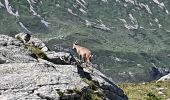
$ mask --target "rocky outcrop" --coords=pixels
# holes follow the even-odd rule
[[[11,37],[9,37],[5,35],[0,35],[0,64],[7,63],[26,63],[33,62],[37,62],[37,61],[33,56],[34,54],[30,51],[24,48],[24,46],[22,42],[18,41],[18,40]]]
[[[46,47],[45,43],[43,43],[40,39],[33,37],[31,37],[29,42],[27,43],[33,45],[41,49],[41,51],[45,52],[49,51],[48,47]]]
[[[155,67],[151,67],[150,72],[149,70],[149,75],[150,75],[152,79],[159,79],[164,76],[168,74],[169,72],[170,74],[170,68],[161,68]]]
[[[162,81],[170,81],[170,73],[162,77],[158,80],[157,81],[157,82]]]
[[[25,48],[24,44],[18,40],[8,36],[0,35],[0,92],[0,99],[7,100],[78,100],[82,99],[85,100],[91,100],[95,99],[100,100],[106,99],[107,100],[126,100],[128,99],[124,92],[111,81],[107,77],[97,70],[93,68],[93,73],[87,68],[83,68],[79,65],[68,65],[63,65],[60,63],[53,63],[53,61],[47,60],[42,59],[37,57],[33,52]],[[65,54],[62,52],[58,53],[50,50],[51,54],[44,53],[49,57],[53,54],[58,54],[62,56],[54,56],[64,62],[68,60],[71,54]],[[64,56],[66,58],[61,58]]]

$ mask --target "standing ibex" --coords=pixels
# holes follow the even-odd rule
[[[90,50],[86,48],[79,45],[78,44],[76,41],[74,44],[73,42],[73,49],[77,49],[76,50],[80,58],[80,61],[82,57],[84,61],[84,62],[89,63],[91,64],[91,60],[93,55],[92,54]]]

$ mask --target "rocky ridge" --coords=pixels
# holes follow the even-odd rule
[[[79,65],[70,65],[75,61],[73,56],[71,54],[63,52],[56,52],[47,50],[46,52],[40,52],[45,54],[48,59],[39,58],[32,49],[34,47],[26,47],[25,44],[15,38],[4,35],[0,35],[0,92],[0,99],[7,100],[26,100],[24,99],[31,100],[81,100],[79,99],[88,100],[98,99],[104,100],[102,99],[111,100],[126,100],[128,99],[124,92],[111,81],[103,74],[99,70],[94,69],[93,73],[87,68],[83,68]],[[39,44],[43,44],[43,42],[39,42]],[[32,37],[30,41],[34,40]],[[34,51],[39,49],[36,48]]]

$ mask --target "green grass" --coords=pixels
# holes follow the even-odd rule
[[[35,46],[31,45],[25,45],[25,48],[29,49],[32,53],[36,55],[37,58],[41,58],[47,60],[48,60],[48,58],[44,52],[42,51],[41,50],[41,49]]]
[[[76,0],[57,0],[59,1],[51,0],[42,0],[42,4],[40,1],[36,1],[36,3],[31,3],[37,13],[41,15],[42,19],[50,23],[48,27],[41,23],[41,18],[34,16],[32,12],[30,12],[30,7],[27,1],[13,0],[9,2],[14,12],[18,10],[20,16],[19,21],[22,22],[25,27],[38,37],[41,37],[42,39],[49,40],[47,44],[50,49],[54,49],[54,45],[58,44],[67,48],[72,47],[72,43],[77,40],[84,46],[91,49],[96,56],[92,62],[104,67],[101,71],[104,72],[110,77],[116,77],[111,74],[107,74],[115,72],[115,74],[132,71],[136,74],[145,75],[146,70],[149,70],[149,66],[151,68],[153,61],[157,67],[169,67],[169,58],[167,55],[170,49],[170,36],[168,30],[170,30],[170,19],[169,15],[165,13],[165,9],[161,9],[157,4],[152,1],[148,3],[148,0],[138,0],[138,4],[140,3],[147,4],[151,10],[153,14],[149,14],[145,8],[138,5],[134,5],[131,3],[123,1],[117,2],[114,0],[108,0],[110,3],[105,3],[100,0],[86,0],[87,4],[87,9],[84,9],[89,13],[83,14],[79,11],[80,5],[76,3]],[[5,8],[0,8],[0,34],[7,34],[13,36],[17,33],[26,31],[18,25],[18,21],[15,17],[7,12]],[[129,18],[129,14],[132,14],[137,21],[140,27],[145,27],[134,30],[129,30],[125,28],[123,22],[118,19],[120,18],[126,20],[128,24],[133,25],[133,24]],[[85,20],[88,20],[99,25],[102,23],[99,20],[104,24],[112,30],[110,31],[106,31],[92,27],[87,27],[85,24]],[[134,63],[117,62],[109,57],[116,57],[130,61],[134,61]],[[170,8],[170,2],[167,0],[163,1],[168,11]],[[67,11],[68,8],[72,9],[78,16],[74,16]],[[158,23],[155,22],[154,18],[158,18],[159,22],[162,26],[162,28],[158,28]],[[135,65],[140,64],[145,68],[139,68]],[[142,56],[141,53],[145,53],[149,56]],[[139,81],[143,80],[142,78],[141,79],[137,79],[134,81]],[[125,3],[128,7],[123,7]],[[60,7],[55,6],[59,3]],[[4,4],[4,0],[0,2]],[[167,54],[162,55],[164,52]],[[73,7],[74,4],[77,7]],[[153,26],[150,25],[151,22]],[[62,37],[62,39],[59,38]]]
[[[157,82],[159,83],[154,82],[138,83],[123,83],[118,85],[124,90],[124,91],[127,96],[128,96],[129,100],[165,100],[169,98],[170,98],[170,82],[168,81],[164,81],[166,82]],[[159,94],[158,92],[162,92],[164,94]]]

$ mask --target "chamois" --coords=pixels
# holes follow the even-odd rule
[[[90,50],[86,48],[79,45],[78,44],[76,41],[74,44],[73,42],[73,49],[76,49],[78,56],[79,54],[79,57],[80,61],[82,57],[84,61],[84,62],[92,64],[91,63],[91,61],[93,56]]]

